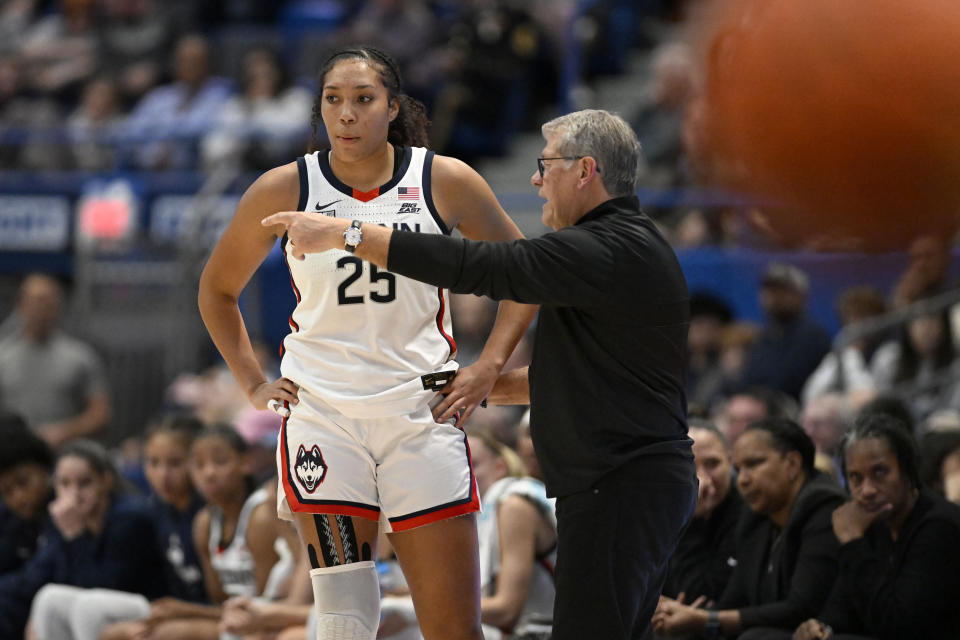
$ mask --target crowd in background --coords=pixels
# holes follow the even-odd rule
[[[110,397],[96,351],[59,328],[62,285],[53,277],[34,273],[23,280],[17,308],[0,326],[0,404],[4,409],[3,457],[0,461],[1,619],[15,625],[42,618],[38,611],[77,611],[60,624],[128,637],[147,628],[156,639],[184,624],[206,626],[212,639],[225,630],[271,635],[289,627],[284,638],[303,638],[310,613],[310,588],[296,581],[299,550],[293,534],[273,516],[276,481],[275,447],[281,419],[274,412],[253,410],[224,365],[179,375],[167,388],[165,414],[108,451],[94,441],[110,418]],[[669,636],[699,631],[693,599],[737,611],[740,628],[786,627],[816,618],[823,599],[795,597],[796,579],[803,594],[827,592],[836,579],[843,548],[829,528],[831,514],[845,503],[845,490],[851,490],[849,445],[857,427],[861,438],[887,438],[867,429],[870,416],[885,415],[907,443],[911,477],[924,510],[960,501],[960,394],[952,307],[905,314],[903,323],[837,343],[804,312],[810,280],[798,267],[777,261],[767,266],[758,294],[767,319],[760,327],[739,322],[719,296],[695,292],[692,296],[686,391],[701,485],[699,515],[677,557],[676,576],[661,607],[658,631]],[[539,483],[536,459],[524,422],[523,408],[487,407],[466,423],[482,492],[511,478],[525,478],[515,489],[534,520],[552,508]],[[846,327],[855,327],[892,309],[906,311],[955,288],[948,241],[923,236],[913,243],[910,264],[890,292],[864,285],[842,292],[836,305]],[[756,570],[751,554],[788,529],[786,521],[772,520],[766,475],[748,470],[774,453],[782,459],[769,473],[788,474],[787,453],[797,450],[797,475],[780,479],[806,506],[795,536],[818,540],[813,556],[794,549],[776,583],[754,591],[765,579],[730,570],[741,564]],[[210,518],[236,518],[259,507],[268,540],[258,558],[249,558],[250,579],[232,591],[222,585],[232,573],[213,568],[230,537],[211,532]],[[416,619],[386,543],[381,559],[385,629],[399,638],[417,638]],[[472,296],[455,296],[452,307],[461,359],[472,360],[496,314],[493,302]],[[487,637],[510,632],[532,594],[497,595],[495,579],[484,599]],[[96,587],[135,593],[134,606],[103,610],[81,605],[84,590]],[[136,546],[137,563],[155,563],[132,574],[121,571],[132,543],[125,536],[157,536],[154,556]],[[524,339],[507,368],[527,364],[531,345]],[[257,349],[265,371],[277,371],[278,362],[263,345]],[[548,629],[549,612],[540,608],[524,621]],[[738,546],[734,533],[744,526],[759,540]],[[185,598],[184,575],[194,575],[194,595]],[[226,525],[238,536],[245,532],[238,520]],[[951,528],[958,513],[947,509],[943,517]],[[24,371],[44,371],[42,384]],[[192,572],[176,564],[192,558]],[[528,572],[542,567],[531,555]],[[497,549],[510,544],[493,534]],[[815,537],[806,526],[821,526]],[[157,580],[137,582],[148,573]]]
[[[852,617],[822,611],[823,598],[835,588],[856,607],[853,565],[894,552],[901,568],[926,546],[946,567],[951,555],[943,536],[960,534],[950,502],[960,503],[960,336],[953,306],[912,313],[918,303],[957,289],[949,238],[920,237],[911,244],[909,266],[889,292],[866,284],[843,291],[835,303],[844,328],[856,328],[891,311],[904,311],[903,321],[839,343],[805,313],[810,277],[790,263],[770,263],[757,293],[766,318],[762,325],[743,322],[717,294],[692,291],[686,388],[701,489],[697,513],[673,564],[658,619],[657,633],[698,637],[711,630],[694,609],[737,612],[737,631],[724,617],[715,622],[731,636],[772,627],[791,632],[805,624],[812,639],[825,619],[846,621],[860,635],[880,638],[907,637],[897,625],[886,625],[876,604]],[[277,414],[252,410],[223,365],[177,375],[165,392],[164,414],[148,425],[130,425],[125,441],[97,444],[111,418],[111,394],[97,350],[59,327],[65,292],[57,278],[34,273],[23,279],[15,307],[0,325],[0,629],[0,637],[15,637],[29,623],[35,638],[178,637],[185,625],[206,636],[307,638],[311,595],[296,537],[275,519]],[[532,126],[559,98],[567,23],[577,1],[268,2],[117,0],[10,0],[0,5],[0,168],[37,170],[261,170],[291,159],[324,135],[311,129],[314,66],[324,51],[355,40],[380,45],[399,60],[412,93],[427,104],[434,149],[469,160],[503,152],[510,134]],[[653,50],[643,106],[629,117],[645,148],[647,185],[668,189],[697,181],[684,149],[697,143],[687,110],[696,89],[688,50],[675,42]],[[543,494],[522,408],[479,409],[466,426],[483,490],[494,504],[518,494],[538,521],[537,560],[549,557],[550,503]],[[855,438],[884,442],[926,520],[935,515],[934,536],[899,538],[864,529],[872,546],[854,557],[835,513],[863,496],[861,480],[850,475]],[[729,243],[736,214],[729,207],[653,211],[676,246]],[[616,40],[618,2],[586,2],[594,30],[585,29],[581,76],[616,70],[621,61],[603,47]],[[550,615],[499,589],[487,572],[484,595],[485,634],[507,636],[522,618],[530,630]],[[453,313],[459,360],[472,362],[494,319],[495,305],[474,296],[454,296]],[[400,573],[383,543],[381,568],[385,636],[415,639],[416,627]],[[642,12],[666,17],[682,3],[650,2],[631,14],[631,43],[643,47]],[[792,545],[774,580],[747,573],[758,569],[781,539]],[[236,536],[254,542],[240,572],[218,560]],[[95,587],[137,595],[98,609],[84,596]],[[758,480],[747,468],[764,455],[779,460],[775,475]],[[792,500],[783,520],[764,498],[779,491]],[[527,364],[531,345],[524,340],[506,368]],[[266,346],[258,349],[264,369],[277,375],[278,363]],[[876,414],[893,421],[905,440],[876,425]],[[488,532],[487,551],[512,543]],[[954,625],[951,613],[938,611],[928,615]],[[801,539],[816,539],[815,549],[802,547]],[[488,554],[488,573],[500,570]]]
[[[0,6],[0,167],[31,170],[208,170],[228,161],[248,170],[263,170],[304,151],[312,141],[323,144],[324,131],[311,132],[311,106],[316,71],[325,53],[354,42],[382,47],[398,60],[410,94],[424,102],[433,121],[431,132],[433,149],[467,159],[504,153],[513,132],[532,129],[543,111],[562,101],[561,75],[569,74],[575,82],[624,68],[628,46],[639,44],[641,20],[666,16],[677,3],[557,0],[530,2],[503,0],[444,1],[440,0],[305,0],[281,2],[117,0],[13,0]],[[574,71],[565,69],[564,51],[573,45],[582,50]]]

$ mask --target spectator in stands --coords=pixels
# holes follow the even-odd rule
[[[729,447],[722,434],[710,422],[693,419],[690,423],[689,436],[694,440],[693,449],[699,483],[698,501],[693,519],[681,538],[670,564],[663,595],[690,603],[702,595],[709,605],[719,599],[731,577],[736,561],[736,525],[745,507],[738,490],[733,484],[732,464]]]
[[[149,170],[190,169],[196,165],[195,151],[200,137],[214,128],[222,110],[231,93],[230,85],[225,79],[210,76],[209,42],[201,35],[186,35],[178,41],[174,55],[174,82],[151,90],[137,105],[125,123],[124,138],[136,167]]]
[[[29,79],[29,85],[34,91],[54,97],[62,102],[73,102],[79,94],[83,84],[95,73],[97,66],[97,35],[95,27],[97,10],[94,0],[60,0],[58,9],[43,16],[26,31],[20,44],[18,55]]]
[[[781,263],[772,263],[767,269],[762,279],[760,291],[760,301],[767,317],[767,323],[758,339],[749,352],[742,380],[746,384],[758,384],[782,391],[798,399],[804,383],[830,349],[830,342],[827,333],[804,314],[809,286],[808,277],[797,267]]]
[[[61,286],[54,277],[34,272],[26,276],[21,286],[17,309],[22,321],[21,332],[0,342],[0,405],[21,414],[30,426],[54,448],[73,438],[91,435],[101,430],[109,420],[111,409],[103,367],[99,358],[90,346],[63,333],[57,328],[62,296]]]
[[[350,20],[336,33],[334,42],[326,42],[330,50],[336,50],[358,42],[390,52],[399,65],[407,87],[415,97],[420,98],[421,94],[437,81],[438,62],[431,60],[432,55],[424,55],[428,50],[432,51],[444,36],[445,30],[441,27],[435,13],[425,0],[368,0]]]
[[[36,552],[40,534],[47,520],[47,506],[52,496],[50,485],[53,462],[53,455],[47,444],[29,429],[25,422],[18,415],[5,412],[0,412],[0,469],[0,576],[20,569]]]
[[[746,428],[752,423],[765,418],[784,417],[793,417],[795,405],[790,398],[785,395],[763,387],[747,387],[736,390],[714,413],[714,420],[718,429],[724,436],[728,443],[732,447]]]
[[[637,134],[642,146],[645,163],[641,185],[651,188],[662,188],[680,186],[687,180],[684,161],[682,132],[686,114],[686,108],[697,91],[697,84],[692,56],[687,44],[675,41],[662,44],[653,51],[650,76],[646,99],[631,123]]]
[[[723,368],[720,362],[723,330],[732,321],[732,312],[729,306],[721,299],[710,293],[692,293],[690,300],[690,316],[687,348],[688,356],[686,387],[688,404],[703,410],[708,409],[718,398],[723,390],[726,379]]]
[[[118,478],[107,451],[100,445],[89,440],[79,439],[67,444],[61,451],[54,469],[54,484],[56,496],[49,509],[52,524],[45,529],[41,548],[21,569],[0,578],[0,638],[22,638],[33,596],[46,584],[55,583],[90,588],[106,588],[139,593],[147,597],[156,597],[162,591],[163,559],[152,544],[143,544],[155,536],[152,519],[141,499],[121,494]]]
[[[146,440],[144,465],[151,492],[149,505],[157,551],[164,560],[162,595],[200,603],[206,602],[207,598],[192,533],[193,520],[204,502],[194,490],[189,475],[189,453],[192,440],[202,427],[196,419],[185,417],[170,417],[149,427]],[[35,597],[31,610],[30,624],[37,640],[79,640],[96,639],[109,624],[126,619],[132,620],[144,617],[149,613],[150,602],[143,594],[49,583]]]
[[[80,104],[67,120],[67,129],[71,147],[71,165],[80,170],[96,172],[109,171],[117,166],[116,136],[122,121],[119,105],[116,85],[113,80],[106,77],[99,77],[90,81],[84,88]]]
[[[28,28],[38,11],[39,0],[8,0],[0,5],[0,54],[17,49],[21,38]]]
[[[803,407],[801,421],[804,430],[814,443],[816,452],[815,466],[820,470],[832,476],[838,480],[842,479],[839,451],[841,442],[849,427],[853,424],[854,412],[853,408],[843,395],[835,393],[828,393],[816,397]]]
[[[913,240],[909,248],[909,265],[895,285],[891,297],[891,303],[894,308],[902,307],[921,299],[945,292],[951,286],[950,277],[951,255],[951,238],[940,235],[922,235]]]
[[[896,418],[898,424],[902,425],[911,435],[915,434],[916,430],[916,422],[910,408],[904,400],[897,396],[890,394],[880,394],[861,407],[857,415],[857,420],[868,414],[879,413]]]
[[[101,73],[116,80],[124,112],[134,106],[152,89],[160,84],[166,72],[169,52],[174,42],[174,24],[166,7],[155,0],[103,0],[101,4],[103,14],[98,22],[100,59],[99,68]]]
[[[292,572],[289,594],[283,599],[278,601],[267,601],[263,599],[244,596],[232,597],[225,602],[219,626],[222,640],[236,636],[255,638],[269,638],[273,640],[312,640],[317,637],[316,630],[316,618],[309,572],[311,568],[307,554],[301,553]]]
[[[742,377],[748,353],[760,334],[760,327],[752,323],[740,321],[734,321],[722,329],[720,337],[720,351],[719,362],[722,379],[721,387],[718,394],[711,401],[708,410],[713,411],[722,399],[729,396],[742,387],[739,382]],[[694,405],[695,410],[700,408]]]
[[[543,483],[527,475],[517,454],[489,433],[475,428],[468,437],[479,491],[486,508],[478,519],[478,535],[480,542],[481,582],[481,616],[485,638],[496,640],[491,628],[520,636],[551,624],[555,592],[553,580],[553,569],[556,560],[557,526],[554,501],[548,498]]]
[[[654,630],[666,635],[693,634],[736,636],[741,640],[764,638],[758,628],[769,627],[790,630],[820,610],[836,578],[838,545],[831,526],[832,512],[845,500],[838,486],[814,468],[814,445],[798,424],[786,419],[767,419],[751,424],[734,446],[733,456],[739,490],[750,510],[742,517],[737,529],[736,567],[723,594],[711,610],[702,609],[663,598],[653,618]]]
[[[547,47],[539,24],[532,17],[526,4],[499,0],[474,0],[463,4],[457,21],[449,28],[447,42],[435,53],[450,62],[449,78],[441,87],[431,106],[433,121],[431,139],[437,148],[468,161],[479,156],[504,154],[515,131],[525,124],[531,113],[535,113],[538,81],[549,75],[550,67],[544,64],[543,55]]]
[[[307,89],[292,84],[285,64],[277,52],[268,48],[257,48],[244,55],[242,93],[229,99],[220,112],[215,129],[204,138],[202,145],[203,163],[210,170],[234,162],[236,169],[263,171],[279,164],[288,158],[305,153],[310,134],[310,124],[313,96]]]
[[[949,429],[947,430],[927,432],[922,439],[921,454],[923,485],[940,494],[953,503],[960,504],[960,429]]]
[[[60,168],[62,154],[55,139],[51,137],[60,123],[61,114],[59,106],[49,97],[30,93],[27,88],[25,74],[15,53],[0,54],[0,168],[17,170],[30,169],[47,169]]]
[[[835,350],[828,353],[804,384],[801,398],[804,405],[820,394],[836,391],[847,395],[854,404],[859,405],[873,397],[876,389],[869,366],[876,349],[883,340],[884,332],[865,334],[842,346],[839,359]],[[838,296],[837,307],[842,324],[845,329],[886,312],[886,303],[882,295],[870,285],[848,288]]]
[[[203,430],[193,441],[190,456],[191,473],[196,487],[207,503],[193,521],[193,538],[212,606],[167,597],[150,602],[148,617],[132,622],[124,622],[109,626],[100,636],[106,640],[148,640],[189,637],[195,640],[218,640],[220,619],[223,612],[222,604],[231,596],[262,596],[271,600],[282,593],[293,561],[293,555],[281,556],[277,549],[289,551],[296,538],[288,526],[276,518],[276,481],[271,482],[269,488],[256,485],[248,475],[245,457],[246,443],[231,426],[217,425]]]
[[[873,638],[877,640],[896,640],[908,638],[960,638],[960,612],[955,599],[960,590],[960,544],[960,508],[920,486],[915,447],[907,431],[892,418],[881,415],[871,415],[857,421],[844,444],[844,470],[853,498],[833,513],[833,530],[840,544],[838,581],[823,611],[798,627],[793,640]]]
[[[522,461],[528,475],[542,481],[542,474],[533,444],[530,428],[530,413],[528,408],[523,415],[516,429],[516,450]]]
[[[897,338],[886,343],[878,349],[872,364],[872,372],[877,389],[881,393],[891,393],[900,397],[908,404],[915,420],[919,421],[924,419],[936,410],[953,406],[960,398],[960,383],[956,361],[957,351],[953,341],[951,325],[947,312],[943,311],[913,318],[902,325]]]

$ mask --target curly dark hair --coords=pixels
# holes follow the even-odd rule
[[[0,449],[0,473],[4,473],[22,464],[37,464],[49,470],[53,467],[54,455],[49,446],[37,435],[30,429],[24,419],[20,416],[11,412],[0,410],[0,441],[3,445]]]
[[[846,457],[847,450],[855,443],[866,438],[873,438],[884,440],[897,458],[901,474],[908,479],[912,487],[919,489],[922,485],[920,476],[917,446],[910,432],[904,423],[893,416],[881,413],[867,413],[859,415],[852,428],[846,434],[841,444],[841,465],[844,478],[847,474]]]
[[[398,115],[389,125],[388,140],[392,145],[407,146],[428,146],[427,128],[430,124],[423,103],[403,93],[401,75],[396,61],[388,54],[376,48],[362,45],[338,50],[329,56],[318,72],[318,90],[313,106],[311,121],[315,138],[321,123],[322,92],[326,76],[337,63],[349,59],[358,59],[364,61],[377,72],[384,86],[388,91],[389,100],[397,99],[399,107]]]

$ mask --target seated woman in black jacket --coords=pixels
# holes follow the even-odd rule
[[[654,630],[665,635],[700,634],[706,637],[739,636],[744,640],[762,638],[762,628],[792,629],[821,607],[834,582],[837,568],[837,543],[831,527],[831,513],[843,500],[843,494],[832,480],[814,469],[814,445],[799,425],[787,419],[773,418],[751,423],[735,443],[733,457],[738,474],[737,483],[743,498],[749,508],[738,523],[736,568],[715,609],[707,610],[663,598],[653,618]]]
[[[852,499],[833,513],[833,529],[841,545],[839,550],[840,572],[833,592],[821,614],[801,624],[792,637],[797,640],[832,639],[907,640],[917,638],[960,638],[960,607],[956,606],[960,588],[960,508],[931,491],[920,488],[915,446],[905,427],[892,418],[879,414],[860,417],[845,440],[842,460]]]

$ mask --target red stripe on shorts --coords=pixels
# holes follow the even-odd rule
[[[474,512],[480,510],[480,503],[475,483],[471,490],[471,499],[467,502],[439,508],[436,510],[413,517],[402,519],[390,519],[391,528],[395,531],[404,531],[442,520]]]
[[[475,512],[480,510],[480,501],[472,465],[472,459],[466,435],[464,435],[464,442],[470,473],[470,496],[466,499],[444,505],[412,515],[389,519],[393,531],[405,531],[410,529],[446,519]]]

